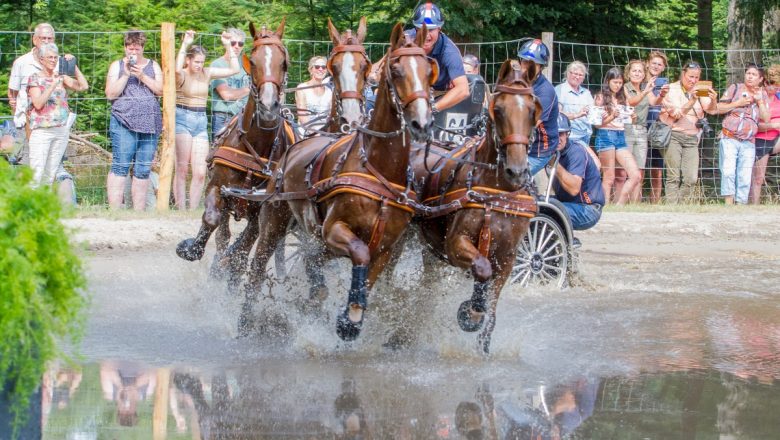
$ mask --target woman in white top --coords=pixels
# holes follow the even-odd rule
[[[324,82],[327,75],[327,61],[325,57],[320,56],[316,56],[309,59],[308,68],[311,76],[309,80],[300,84],[295,94],[296,106],[298,113],[299,123],[306,126],[301,128],[301,134],[304,135],[311,129],[319,130],[323,127],[330,112],[332,100],[332,89]],[[306,124],[313,120],[317,121],[308,125]]]

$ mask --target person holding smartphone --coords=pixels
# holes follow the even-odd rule
[[[113,209],[131,205],[129,200],[124,200],[124,188],[131,164],[133,168],[132,191],[132,203],[135,210],[144,210],[146,206],[146,197],[151,171],[151,166],[157,147],[159,135],[162,131],[162,115],[157,97],[162,95],[163,74],[160,67],[155,61],[144,57],[144,48],[147,38],[143,31],[131,30],[124,35],[124,57],[112,63],[107,74],[105,93],[111,104],[110,131],[112,147],[112,166],[107,178],[108,205]]]
[[[88,90],[88,82],[79,69],[75,66],[75,77],[58,74],[59,51],[55,43],[46,43],[39,48],[38,55],[41,71],[32,75],[29,79],[27,91],[31,103],[29,148],[30,166],[33,171],[33,187],[52,184],[67,147],[69,132],[68,120],[70,113],[67,100],[68,96],[67,90],[78,91]]]
[[[763,67],[750,62],[746,67],[743,83],[732,84],[723,95],[718,105],[718,114],[727,114],[723,120],[721,136],[719,143],[719,166],[721,173],[721,186],[720,191],[726,204],[747,204],[751,183],[751,177],[756,154],[755,137],[759,129],[759,123],[770,123],[769,99],[763,87],[765,76]]]
[[[759,131],[756,135],[755,143],[756,157],[752,172],[752,182],[749,197],[750,203],[759,204],[761,197],[761,190],[765,182],[766,170],[769,158],[780,153],[780,113],[780,64],[774,64],[767,69],[765,89],[769,98],[770,122],[758,122]]]
[[[659,116],[662,109],[662,102],[669,90],[669,79],[661,76],[668,65],[667,56],[662,51],[651,51],[646,58],[647,72],[647,82],[653,85],[653,95],[655,98],[655,102],[650,104],[646,119],[647,129]],[[649,198],[651,203],[658,203],[661,199],[663,191],[663,177],[664,163],[661,151],[655,148],[648,148],[647,168],[649,169],[651,190]]]

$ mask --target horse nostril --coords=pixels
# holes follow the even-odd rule
[[[421,125],[417,120],[413,120],[410,125],[411,125],[412,128],[417,131],[423,131],[423,127]]]

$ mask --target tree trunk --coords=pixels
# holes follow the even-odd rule
[[[698,33],[697,40],[698,48],[703,51],[703,61],[705,66],[709,68],[713,67],[713,54],[711,51],[713,48],[713,30],[712,7],[712,0],[697,0],[697,23]]]
[[[751,5],[749,0],[729,0],[729,5],[727,22],[728,36],[727,54],[728,78],[729,83],[742,82],[745,64],[750,62],[758,63],[762,62],[760,50],[762,46],[763,32],[763,22],[764,8]]]
[[[764,23],[764,30],[763,28],[764,35],[767,39],[766,43],[768,47],[773,48],[780,47],[780,7],[776,7],[766,12]]]

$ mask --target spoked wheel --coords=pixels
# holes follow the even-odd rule
[[[292,271],[294,267],[302,262],[302,252],[300,248],[301,244],[301,231],[296,226],[284,237],[284,242],[277,250],[274,255],[274,270],[277,278],[284,280]]]
[[[538,285],[554,285],[561,288],[566,284],[569,259],[567,240],[562,228],[553,218],[545,214],[539,214],[529,222],[529,228],[519,247],[514,265],[510,277],[510,282],[519,284],[524,287]]]

